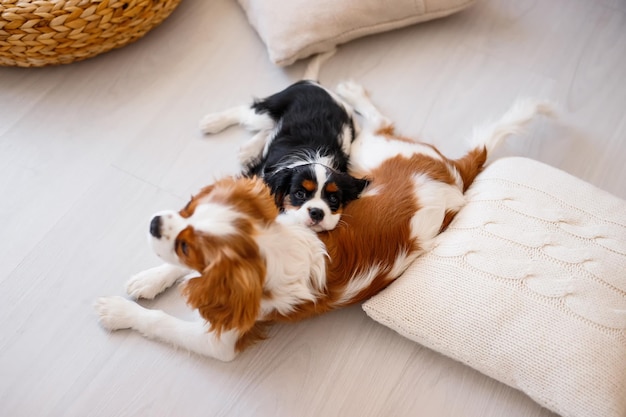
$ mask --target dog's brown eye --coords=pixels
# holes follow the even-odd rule
[[[179,244],[180,251],[186,256],[188,256],[188,249],[189,251],[188,244],[184,241],[180,241]]]

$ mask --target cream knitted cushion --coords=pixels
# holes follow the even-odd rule
[[[390,287],[365,303],[363,307],[369,316],[406,337],[464,363],[493,378],[523,391],[540,404],[565,417],[626,417],[626,202],[552,167],[525,158],[505,158],[495,162],[485,170],[467,192],[468,202],[445,232],[440,235],[433,250],[421,257]]]
[[[449,15],[473,4],[476,0],[290,0],[238,0],[247,15],[249,21],[266,45],[271,61],[282,66],[289,65],[297,60],[318,53],[329,51],[338,45],[363,36],[390,30],[416,23]]]

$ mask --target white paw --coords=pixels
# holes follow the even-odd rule
[[[347,81],[339,84],[336,89],[338,94],[349,103],[353,105],[364,98],[368,100],[368,94],[363,86],[353,81]]]
[[[199,124],[200,130],[205,134],[214,134],[220,132],[231,125],[233,123],[221,113],[212,113],[207,115],[202,118]]]
[[[147,299],[152,299],[166,289],[171,285],[169,277],[162,269],[155,268],[154,268],[141,272],[131,277],[126,283],[126,290],[127,294],[136,299],[142,298]]]
[[[137,315],[137,308],[141,308],[138,305],[131,301],[119,296],[111,296],[98,298],[94,304],[94,308],[98,314],[101,325],[105,328],[111,331],[130,328],[132,327]]]
[[[243,144],[239,149],[238,155],[239,161],[241,166],[247,167],[258,160],[261,156],[256,147],[252,146],[248,144]]]

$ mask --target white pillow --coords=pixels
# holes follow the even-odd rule
[[[238,0],[246,13],[249,21],[266,45],[271,61],[281,66],[289,65],[299,59],[330,50],[338,45],[363,36],[390,30],[417,23],[449,15],[470,6],[476,0],[285,0]]]
[[[391,286],[365,303],[363,307],[369,316],[410,339],[466,364],[495,379],[524,392],[541,405],[563,416],[598,417],[626,417],[626,202],[552,167],[525,158],[504,158],[489,166],[467,192],[468,204],[460,212],[447,230],[438,237],[435,248],[420,258]]]

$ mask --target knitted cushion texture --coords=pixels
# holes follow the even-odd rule
[[[488,166],[467,192],[467,203],[446,231],[439,235],[432,250],[415,261],[407,271],[386,290],[364,303],[363,308],[370,317],[410,339],[470,366],[495,379],[524,392],[541,405],[565,417],[626,417],[626,202],[566,173],[538,162],[523,158],[504,158]]]

